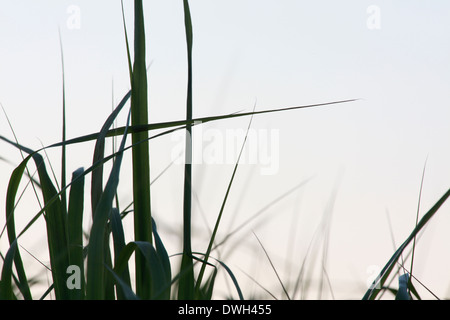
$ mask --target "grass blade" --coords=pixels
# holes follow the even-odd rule
[[[253,231],[253,233],[257,240],[264,252],[273,270],[277,277],[278,281],[279,281],[284,292],[288,300],[291,300],[289,295],[279,275],[268,254],[262,243],[255,233]]]
[[[185,126],[189,123],[193,126],[197,124],[203,124],[209,122],[229,119],[254,115],[267,114],[271,113],[287,111],[331,105],[346,103],[356,101],[354,98],[350,100],[346,100],[323,103],[297,106],[275,109],[271,109],[259,111],[240,113],[236,113],[223,115],[195,118],[190,121],[184,120],[180,120],[132,126],[127,127],[127,132],[131,134],[134,133],[162,129],[175,128],[149,138],[147,139],[152,139],[178,130],[185,129]],[[60,142],[49,145],[44,149],[59,147],[63,145],[69,145],[82,143],[92,141],[98,139],[100,133],[92,133],[89,134],[66,140],[66,142]],[[125,131],[125,127],[120,127],[118,128],[112,129],[107,132],[106,137],[122,136]],[[17,145],[5,137],[0,135],[0,139],[5,141],[13,145]],[[124,97],[125,102],[130,97],[131,91],[129,91]],[[35,151],[40,153],[44,148]]]
[[[61,55],[62,77],[62,142],[64,143],[66,140],[66,113],[65,92],[65,81],[64,62],[63,47],[62,43],[61,34],[59,30],[60,49]],[[62,147],[61,156],[61,185],[63,188],[66,184],[66,146],[65,143]],[[66,212],[67,205],[66,194],[64,190],[61,194],[61,199],[62,205]]]
[[[215,281],[217,274],[217,268],[214,268],[213,271],[210,276],[207,280],[205,284],[198,290],[200,291],[196,293],[198,299],[205,300],[211,300],[212,298]]]
[[[434,205],[421,219],[411,233],[398,249],[395,252],[380,272],[380,273],[376,278],[371,286],[367,291],[363,297],[363,300],[371,300],[375,299],[384,283],[400,257],[403,251],[419,232],[423,228],[439,209],[443,204],[450,196],[450,188]]]
[[[169,257],[161,239],[157,231],[157,227],[155,221],[153,220],[152,224],[156,253],[159,261],[160,261],[164,275],[163,277],[164,281],[162,297],[164,299],[170,299],[171,287],[171,267]]]
[[[104,158],[105,143],[105,139],[110,128],[113,124],[118,115],[122,110],[127,101],[131,95],[131,92],[128,92],[114,110],[108,117],[98,134],[94,151],[93,160],[93,165],[99,163],[99,165],[94,169],[92,173],[91,188],[91,199],[92,213],[94,214],[96,208],[100,198],[103,191],[103,166],[102,161]]]
[[[38,171],[39,179],[41,183],[43,196],[45,205],[45,217],[47,228],[47,237],[49,249],[52,273],[55,289],[55,295],[57,299],[69,299],[69,291],[66,285],[66,270],[69,264],[68,255],[69,249],[68,245],[67,226],[67,219],[66,212],[59,197],[56,189],[52,183],[47,173],[42,157],[38,154],[34,154],[33,159],[35,160]]]
[[[125,41],[127,54],[128,68],[129,69],[130,83],[132,80],[132,72],[133,68],[132,67],[131,56],[130,52],[129,45],[127,30],[126,26],[124,9],[123,4],[123,0],[121,0],[122,21],[123,22],[124,32]]]
[[[38,173],[45,205],[44,207],[47,230],[47,237],[52,268],[52,274],[55,285],[55,294],[58,299],[68,299],[68,291],[65,285],[66,271],[68,263],[67,217],[58,194],[47,172],[45,164],[41,155],[28,148],[15,144],[19,149],[29,154],[29,155],[13,173],[8,187],[7,198],[7,209],[8,219],[12,218],[15,206],[15,198],[22,174],[30,157],[34,160]],[[16,232],[9,228],[8,233],[12,232]],[[15,239],[15,233],[14,238],[10,237],[10,241]]]
[[[145,262],[145,271],[151,280],[151,285],[149,289],[150,299],[168,299],[168,297],[164,294],[167,293],[167,287],[170,287],[171,282],[166,282],[166,274],[162,263],[154,247],[148,242],[136,241],[132,241],[125,246],[118,257],[114,270],[117,275],[122,273],[128,264],[128,262],[132,254],[138,251],[142,254]]]
[[[16,298],[13,292],[12,285],[12,281],[13,272],[12,272],[14,257],[16,253],[17,249],[17,242],[15,239],[11,244],[10,248],[9,248],[5,258],[3,266],[1,275],[0,288],[0,300],[15,300]]]
[[[113,208],[111,215],[111,228],[113,237],[114,247],[114,254],[115,260],[114,265],[117,265],[117,261],[121,251],[122,251],[125,246],[125,239],[123,227],[121,218],[119,210],[117,208]],[[117,296],[118,300],[129,299],[130,297],[127,293],[127,288],[131,288],[131,280],[128,265],[127,265],[120,275],[114,274],[114,279],[120,278],[119,286],[116,286]],[[126,285],[126,287],[123,286]]]
[[[106,266],[106,268],[111,274],[114,278],[117,284],[117,288],[121,288],[117,291],[120,292],[120,299],[129,300],[139,300],[138,298],[132,290],[130,285],[127,283],[119,276],[108,266]]]
[[[134,146],[132,150],[133,184],[134,226],[135,240],[152,243],[150,184],[150,160],[149,153],[148,132],[143,131],[132,133],[132,142]],[[142,0],[134,0],[135,13],[134,54],[134,62],[131,83],[132,83],[131,96],[131,123],[133,126],[140,125],[144,125],[148,123],[147,73],[146,66],[146,49],[144,23],[143,4]],[[136,255],[136,287],[137,295],[144,299],[149,297],[150,280],[144,269],[145,262],[139,251]]]
[[[79,300],[84,299],[85,286],[84,271],[83,244],[83,225],[82,227],[83,219],[84,197],[84,172],[83,168],[80,168],[72,173],[72,182],[69,197],[68,217],[69,261],[70,265],[77,265],[80,269],[80,282],[81,286],[80,289],[71,289],[71,298]]]
[[[225,269],[233,283],[238,294],[240,300],[244,300],[244,295],[243,297],[242,291],[236,278],[234,274],[230,268],[222,261],[218,259],[211,256],[210,255],[210,259],[214,259],[216,261]],[[204,254],[196,252],[196,254],[199,254],[204,255]],[[208,265],[212,265],[208,262],[207,263]],[[197,259],[197,260],[202,261],[201,259]]]
[[[184,180],[183,222],[183,251],[179,283],[178,296],[179,299],[194,299],[194,275],[191,242],[191,213],[192,191],[192,114],[192,50],[193,38],[192,25],[190,11],[188,1],[184,0],[184,13],[185,29],[187,46],[188,68],[187,94],[186,111],[186,142]]]
[[[11,175],[7,190],[6,205],[6,225],[9,242],[11,248],[17,241],[15,226],[15,202],[16,196],[20,182],[26,168],[27,161],[32,157],[28,156],[13,172]],[[20,282],[19,288],[21,292],[25,299],[30,300],[32,299],[31,292],[29,287],[27,278],[19,250],[16,248],[13,256],[14,258],[14,263],[18,276],[19,284]],[[14,245],[17,247],[17,244]]]
[[[125,132],[115,161],[106,185],[98,204],[94,216],[93,224],[91,229],[89,242],[88,253],[87,278],[87,286],[86,295],[87,299],[103,300],[105,297],[105,277],[104,273],[105,253],[105,234],[107,221],[112,209],[113,200],[115,195],[119,180],[119,176],[123,155],[123,150],[125,146],[127,134]]]
[[[416,216],[416,220],[415,224],[417,227],[420,211],[422,194],[424,181],[425,176],[426,162],[425,160],[425,164],[423,169],[420,187],[418,199],[418,203]],[[414,274],[413,273],[414,260],[415,252],[416,241],[416,237],[414,237],[413,242],[412,249],[412,253],[410,271],[410,275]],[[412,287],[412,282],[411,282],[413,277],[409,277],[408,282],[408,287]],[[408,292],[409,292],[410,295],[410,289]]]

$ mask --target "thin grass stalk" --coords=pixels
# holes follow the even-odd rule
[[[130,84],[132,84],[132,80],[133,76],[132,77],[133,69],[131,59],[130,49],[129,45],[128,36],[125,19],[125,15],[124,11],[123,0],[121,0],[121,4],[122,20],[123,24],[125,41],[126,47],[127,56],[128,66],[129,72]]]
[[[256,234],[256,233],[253,232],[253,233],[259,244],[263,250],[279,282],[282,288],[284,293],[289,301],[291,299],[287,291],[285,286],[280,277],[267,251],[260,240]]]
[[[196,292],[199,292],[200,287],[205,270],[206,266],[206,262],[208,261],[212,248],[214,244],[218,229],[220,223],[222,218],[224,209],[231,189],[232,184],[234,180],[238,167],[247,139],[253,118],[253,116],[251,116],[246,133],[244,140],[242,144],[238,158],[234,167],[232,175],[226,191],[226,193],[218,216],[216,220],[215,226],[211,236],[204,260],[205,261],[202,265],[197,281],[196,288]]]
[[[420,187],[418,201],[416,217],[415,226],[417,226],[419,218],[421,203],[424,179],[425,175],[426,163],[428,161],[425,161],[425,164],[423,169]],[[414,262],[415,252],[416,241],[416,237],[414,237],[413,242],[412,249],[412,253],[410,271],[410,277],[408,277],[408,293],[411,294],[410,290],[412,283],[412,278]]]
[[[65,89],[65,77],[64,60],[63,47],[60,30],[59,32],[60,48],[61,55],[62,77],[62,142],[64,143],[66,141],[66,112]],[[66,145],[64,144],[63,143],[61,152],[61,185],[63,188],[66,184]],[[67,200],[66,193],[64,190],[61,194],[61,200],[65,213],[67,213]]]
[[[149,153],[148,132],[143,131],[141,132],[136,132],[132,134],[132,142],[135,146],[132,151],[133,190],[134,212],[134,233],[136,241],[143,241],[152,243],[152,232],[150,186],[150,160]],[[134,0],[135,13],[134,54],[134,62],[132,75],[131,104],[131,123],[133,126],[138,125],[144,125],[148,123],[148,102],[147,92],[146,49],[144,23],[143,4],[142,0]],[[145,272],[145,260],[141,253],[137,251],[136,256],[136,292],[139,297],[144,298],[148,298],[150,293],[151,280],[147,272]]]
[[[184,190],[183,213],[183,253],[181,265],[181,271],[183,275],[180,277],[179,284],[178,299],[193,299],[194,295],[194,277],[191,242],[191,213],[192,191],[192,124],[191,124],[193,112],[192,99],[192,55],[193,35],[190,11],[188,1],[184,0],[184,12],[185,28],[187,48],[188,72],[186,111],[186,136],[185,151]]]

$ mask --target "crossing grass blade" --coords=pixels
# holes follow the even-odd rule
[[[239,300],[244,300],[244,297],[241,289],[237,280],[237,279],[232,271],[227,264],[226,264],[221,260],[210,256],[210,259],[212,259],[219,263],[225,270],[227,273],[230,279],[231,279],[236,290],[239,298]],[[195,252],[195,254],[200,255],[204,255],[203,253]],[[197,258],[201,263],[202,261],[202,260]],[[208,262],[205,262],[210,265],[212,265]]]
[[[116,281],[116,287],[118,288],[117,293],[118,291],[118,299],[123,300],[139,300],[139,299],[133,291],[130,284],[125,282],[121,277],[114,272],[109,266],[105,266],[106,268]]]
[[[398,249],[395,252],[380,272],[374,281],[371,286],[366,292],[362,299],[365,300],[371,300],[375,299],[380,291],[399,258],[404,250],[415,237],[421,230],[429,221],[439,209],[450,196],[450,188],[433,206],[421,219],[411,233]]]
[[[37,169],[43,198],[45,205],[43,209],[47,230],[47,236],[52,273],[55,289],[55,296],[59,299],[68,299],[68,291],[65,285],[66,269],[68,264],[67,218],[58,193],[51,180],[47,172],[43,157],[39,154],[28,148],[15,144],[20,150],[30,154],[14,171],[11,177],[7,193],[7,226],[13,219],[17,190],[27,164],[28,160],[33,159]],[[10,242],[15,240],[15,234],[14,225],[10,225],[8,229],[8,235]],[[16,269],[18,263],[20,268],[21,262],[17,260]],[[21,256],[16,254],[19,258]],[[19,280],[21,276],[19,273]]]
[[[14,246],[17,247],[17,240],[15,226],[15,205],[17,191],[22,177],[26,168],[26,161],[23,161],[13,172],[11,175],[7,190],[6,205],[6,227],[10,248]],[[20,253],[18,249],[14,247],[15,254],[11,253],[14,259],[14,263],[18,277],[19,286],[18,286],[25,300],[31,300],[32,297],[30,289]],[[3,267],[3,272],[13,272],[4,269],[9,268],[6,262]],[[25,159],[32,158],[30,156]]]
[[[184,184],[183,217],[183,253],[182,258],[178,291],[178,299],[194,299],[194,275],[191,242],[191,212],[192,190],[192,115],[192,52],[193,37],[191,17],[188,0],[184,0],[184,15],[187,49],[188,71],[187,91],[186,114],[186,130]]]
[[[270,109],[259,111],[235,113],[222,115],[194,118],[190,121],[186,120],[179,120],[131,126],[127,128],[129,134],[153,130],[174,128],[158,135],[159,136],[173,132],[177,130],[185,129],[189,123],[193,126],[210,122],[254,115],[258,115],[295,110],[333,105],[347,103],[356,101],[356,99],[351,99],[349,100],[343,100],[317,104],[303,105],[289,107],[274,109]],[[71,139],[69,139],[65,142],[58,142],[45,147],[48,148],[60,147],[63,145],[69,145],[78,144],[96,140],[99,136],[98,132],[81,136]],[[123,136],[126,127],[119,127],[117,128],[108,130],[106,137]],[[0,135],[0,139],[8,141],[8,139]],[[125,95],[124,100],[132,92],[130,91]],[[150,139],[156,138],[156,136],[147,138]],[[142,143],[144,141],[141,141],[136,144]],[[37,151],[43,150],[42,148]]]
[[[356,99],[350,99],[330,102],[281,108],[275,109],[270,109],[259,111],[236,113],[214,116],[203,117],[195,118],[190,121],[184,120],[180,120],[165,122],[154,123],[142,125],[131,126],[127,127],[127,131],[129,134],[146,131],[173,128],[159,134],[148,138],[150,140],[175,131],[185,129],[187,124],[191,124],[193,126],[215,121],[225,120],[235,118],[249,116],[296,110],[301,109],[319,107],[347,103],[356,101]],[[100,136],[100,132],[97,132],[66,140],[65,142],[57,142],[40,149],[36,150],[37,153],[45,149],[84,143],[97,140]],[[118,127],[118,128],[107,130],[106,137],[122,136],[125,131],[125,127]],[[131,91],[130,89],[121,101],[125,104],[130,97]],[[0,134],[0,139],[14,145],[9,139],[1,135]],[[143,143],[141,141],[136,144]]]

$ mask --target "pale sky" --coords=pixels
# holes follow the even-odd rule
[[[254,117],[253,128],[257,141],[274,152],[272,160],[277,162],[275,174],[261,175],[262,164],[245,163],[241,166],[225,213],[221,237],[276,198],[307,178],[314,177],[311,181],[265,213],[261,218],[272,217],[259,226],[255,221],[223,247],[223,254],[232,250],[226,261],[248,289],[249,294],[262,292],[241,270],[251,274],[281,298],[281,290],[267,260],[250,229],[256,232],[287,283],[297,272],[334,189],[337,193],[332,212],[326,269],[335,298],[361,298],[367,288],[366,283],[375,267],[383,267],[394,251],[389,226],[389,219],[397,246],[408,236],[414,226],[423,167],[427,163],[420,213],[424,214],[450,186],[450,125],[450,70],[449,1],[346,1],[252,0],[206,1],[190,1],[194,32],[194,117],[245,111],[269,109],[349,99],[360,99],[351,103]],[[61,32],[64,54],[69,138],[98,131],[111,110],[113,100],[116,105],[129,88],[129,82],[120,1],[22,1],[4,3],[0,16],[0,101],[10,118],[20,142],[34,149],[59,141],[61,128],[61,61],[58,28]],[[182,1],[145,1],[149,90],[150,122],[177,120],[185,118],[186,76],[186,55]],[[418,245],[414,270],[416,276],[440,297],[448,297],[449,278],[443,271],[448,269],[448,232],[444,228],[450,220],[449,204],[443,206],[426,230]],[[171,254],[179,251],[178,238],[169,232],[181,230],[182,165],[175,165],[154,185],[152,197],[154,214]],[[205,235],[204,213],[211,229],[219,210],[233,167],[231,163],[213,164],[194,165],[196,191],[201,209],[195,207],[194,231]],[[230,133],[247,128],[249,118],[242,118],[203,125],[203,138],[216,144]],[[165,137],[152,142],[152,177],[156,176],[171,160],[172,152],[177,146],[176,137]],[[91,161],[93,144],[69,149],[69,174],[80,166],[88,167]],[[12,166],[2,162],[0,166],[0,208],[4,208],[6,189]],[[0,156],[18,164],[21,154],[4,143]],[[129,35],[132,36],[133,1],[125,1]],[[0,134],[12,138],[5,116],[0,116]],[[123,204],[131,197],[125,168],[123,182]],[[194,251],[206,251],[205,237],[199,236]],[[59,151],[48,151],[58,173]],[[32,200],[29,208],[22,208],[30,218],[38,208]],[[2,254],[8,249],[5,239],[0,240]],[[323,297],[333,298],[326,285]],[[39,247],[31,244],[30,249],[39,255]]]

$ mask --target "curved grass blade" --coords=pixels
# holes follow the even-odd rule
[[[118,257],[114,270],[117,275],[122,273],[128,264],[131,255],[137,251],[141,253],[144,258],[145,264],[145,272],[149,275],[151,280],[150,295],[150,299],[170,299],[167,295],[167,288],[171,286],[171,282],[166,282],[167,275],[162,262],[161,262],[155,249],[151,243],[139,241],[132,241],[125,246]]]
[[[7,190],[6,205],[6,226],[8,238],[11,248],[17,241],[15,226],[15,218],[14,214],[15,210],[15,200],[18,188],[22,177],[26,168],[27,161],[24,160],[13,172],[11,175]],[[18,277],[19,284],[19,288],[22,294],[26,300],[32,300],[31,292],[29,287],[27,278],[21,257],[17,247],[13,256],[14,258],[14,263]],[[24,159],[29,159],[32,157],[30,156]]]
[[[39,204],[40,207],[42,205],[38,196],[38,193],[36,189],[36,186],[41,187],[39,183],[37,183],[35,179],[32,178],[32,176],[29,171],[27,167],[26,169],[26,173],[30,180],[34,193]],[[0,107],[1,105],[2,109],[7,121],[15,140],[16,144],[19,144],[18,140],[12,125],[6,112],[6,111],[1,103],[0,102]],[[22,161],[25,158],[21,149],[19,148],[20,153],[22,157]],[[3,234],[3,229],[2,232]]]
[[[118,115],[122,110],[127,101],[131,95],[131,92],[128,92],[122,99],[121,101],[111,114],[108,117],[97,136],[96,143],[94,151],[93,160],[93,164],[97,163],[101,163],[104,157],[105,143],[105,139],[110,128],[113,124]],[[100,198],[103,191],[103,165],[99,165],[92,173],[91,190],[91,201],[92,211],[94,215],[94,213]]]
[[[156,223],[152,217],[152,224],[154,240],[157,257],[161,264],[164,271],[164,286],[163,299],[169,299],[171,292],[171,285],[167,285],[171,283],[171,269],[170,260],[164,245],[157,231]]]
[[[132,290],[130,284],[126,282],[112,270],[109,266],[105,266],[107,270],[108,270],[115,280],[117,284],[118,289],[119,287],[118,292],[120,292],[120,299],[123,300],[140,300]]]
[[[68,265],[67,219],[61,201],[55,188],[47,172],[42,156],[30,149],[17,144],[14,145],[30,155],[16,168],[11,176],[7,194],[7,227],[10,223],[9,219],[13,219],[15,204],[15,198],[20,181],[27,163],[32,157],[38,170],[38,174],[41,185],[41,189],[45,205],[45,217],[47,228],[47,237],[52,268],[52,273],[55,284],[55,294],[57,298],[68,299],[68,293],[65,284],[65,271]],[[15,238],[14,226],[12,223],[8,229],[8,236],[11,243]],[[21,264],[18,257],[16,266]],[[19,274],[19,279],[21,278],[21,274]]]
[[[222,261],[218,259],[211,256],[210,255],[210,259],[212,259],[216,261],[225,269],[233,283],[238,294],[240,300],[244,300],[244,295],[243,297],[242,291],[236,278],[234,274],[230,268]],[[204,255],[204,254],[196,252],[195,253],[195,254],[199,254]],[[199,259],[197,259],[200,261],[203,261]]]
[[[215,281],[217,274],[217,268],[214,267],[213,271],[205,283],[199,290],[200,291],[196,293],[197,299],[202,300],[211,300],[212,298]]]
[[[423,228],[439,209],[443,204],[450,196],[450,188],[434,205],[421,219],[411,233],[398,249],[395,252],[380,272],[380,273],[374,281],[363,297],[363,300],[374,300],[383,286],[390,273],[394,267],[397,261],[400,257],[403,251],[419,232]]]
[[[38,173],[42,188],[42,192],[46,209],[44,215],[47,227],[47,237],[49,249],[53,279],[55,284],[55,295],[57,299],[69,299],[68,290],[66,286],[66,270],[69,264],[68,255],[67,218],[65,210],[56,190],[47,173],[42,157],[38,154],[34,154],[33,157],[38,168]]]
[[[120,147],[104,190],[99,201],[94,215],[93,224],[91,229],[88,250],[88,254],[86,295],[87,299],[103,300],[105,297],[105,277],[104,273],[105,253],[105,233],[108,218],[112,209],[113,200],[118,186],[120,169],[122,161],[124,148],[126,142],[127,132],[125,131]],[[127,124],[130,116],[129,112]]]
[[[6,255],[3,266],[1,275],[0,288],[0,300],[15,300],[16,298],[13,291],[12,286],[12,282],[13,270],[12,272],[14,258],[17,250],[17,242],[15,239],[11,244]]]

